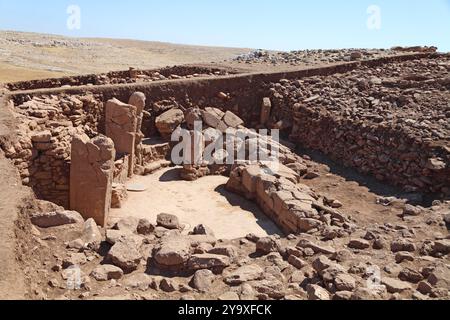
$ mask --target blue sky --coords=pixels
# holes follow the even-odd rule
[[[191,44],[288,50],[314,48],[373,47],[390,47],[396,45],[437,45],[441,51],[450,51],[450,0],[268,0],[100,0],[27,0],[0,0],[0,29],[60,34],[71,36],[125,38]],[[69,5],[78,5],[81,10],[81,30],[69,30],[66,23],[68,18],[66,11]],[[371,5],[377,5],[381,11],[381,30],[370,30],[367,26],[368,15],[367,8]]]

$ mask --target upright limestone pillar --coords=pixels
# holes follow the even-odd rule
[[[140,92],[134,92],[130,97],[128,104],[136,107],[137,125],[135,139],[135,164],[141,165],[143,164],[142,153],[142,143],[144,136],[142,132],[142,127],[144,111],[146,103],[146,97],[144,93]]]
[[[83,135],[73,137],[71,148],[70,190],[70,209],[77,211],[86,219],[93,218],[98,225],[105,226],[107,222],[111,204],[111,199],[115,157],[115,152],[113,140],[101,135],[96,137],[91,140],[88,136]]]
[[[123,103],[116,99],[112,99],[107,102],[105,109],[105,123],[106,135],[113,140],[115,148],[117,153],[123,155],[129,155],[129,165],[128,176],[132,177],[134,170],[137,124],[138,120],[137,117],[137,107]]]

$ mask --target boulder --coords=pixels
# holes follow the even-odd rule
[[[64,225],[72,224],[83,223],[84,221],[83,217],[78,212],[74,211],[63,210],[59,210],[59,211],[39,213],[35,213],[31,215],[30,219],[33,224],[39,227],[44,228],[56,227]]]
[[[319,253],[323,254],[332,255],[336,253],[336,251],[333,247],[326,245],[320,244],[307,239],[301,239],[297,245],[297,247],[302,248],[307,248],[312,249],[315,253]]]
[[[290,255],[288,259],[288,262],[293,266],[298,269],[301,269],[307,265],[305,261],[298,257],[293,255]]]
[[[139,243],[133,238],[127,238],[115,243],[108,253],[107,257],[112,263],[114,265],[122,269],[126,273],[131,273],[137,269],[142,259],[142,255],[139,251],[141,243]]]
[[[169,293],[177,291],[179,289],[180,285],[175,279],[164,278],[162,279],[161,279],[159,287],[162,291]]]
[[[178,109],[172,109],[167,111],[155,119],[155,124],[159,132],[163,138],[170,139],[171,136],[175,129],[183,123],[184,119],[184,114],[182,110]]]
[[[202,224],[201,224],[197,226],[193,229],[192,235],[209,235],[214,237],[215,236],[214,233],[211,228],[208,227]]]
[[[126,231],[115,230],[113,229],[110,229],[106,230],[106,242],[110,244],[110,245],[114,245],[115,243],[123,240],[129,236],[130,236],[130,233]]]
[[[265,237],[259,239],[256,244],[256,251],[258,252],[266,255],[272,252],[277,252],[279,247],[277,241],[275,240],[271,237]]]
[[[237,128],[240,126],[244,125],[244,121],[236,115],[233,113],[229,111],[227,111],[224,116],[223,119],[223,120],[228,127]]]
[[[428,282],[433,286],[439,288],[450,288],[450,269],[447,265],[440,264],[432,271],[428,277]]]
[[[33,143],[47,143],[51,142],[52,135],[50,131],[48,130],[40,132],[39,132],[31,136],[31,139]]]
[[[227,285],[236,286],[246,282],[257,280],[261,280],[265,271],[262,268],[255,264],[256,265],[246,265],[241,267],[225,276],[224,281]]]
[[[126,186],[123,184],[113,183],[112,186],[111,204],[111,208],[121,208],[124,202],[127,200],[128,196],[128,192]]]
[[[191,270],[209,269],[216,270],[221,270],[229,266],[231,262],[230,263],[230,258],[221,255],[207,254],[195,254],[190,257],[188,263],[188,268]]]
[[[204,269],[202,270],[198,270],[194,275],[191,281],[191,286],[201,292],[206,292],[210,290],[212,286],[213,282],[215,278],[214,274],[209,270]]]
[[[183,237],[180,236],[176,237],[165,237],[155,251],[154,258],[157,263],[162,266],[169,267],[173,267],[177,266],[182,267],[188,260],[190,256],[190,243]]]
[[[370,248],[371,245],[369,241],[361,239],[351,239],[348,245],[349,248],[355,249],[362,250]]]
[[[92,271],[91,275],[95,280],[100,281],[107,281],[113,279],[117,280],[122,278],[123,276],[123,270],[113,265],[100,265]]]
[[[140,219],[138,224],[137,227],[137,233],[141,235],[149,235],[153,233],[155,229],[155,227],[149,220],[145,219]]]
[[[444,255],[446,255],[450,253],[450,239],[445,239],[443,240],[439,240],[434,242],[433,245],[433,251],[435,254],[438,253]]]
[[[114,225],[114,229],[117,230],[121,231],[124,233],[136,233],[137,231],[137,227],[140,221],[140,219],[135,217],[127,217],[120,220]]]
[[[307,291],[308,299],[311,300],[331,300],[330,295],[327,290],[317,285],[308,285],[307,287]]]
[[[402,252],[400,251],[407,252],[415,252],[417,248],[416,249],[416,245],[411,241],[406,239],[401,238],[401,239],[394,240],[391,244],[391,250],[393,253]]]
[[[225,124],[222,120],[225,114],[220,109],[207,107],[203,110],[202,111],[202,116],[203,120],[206,124],[206,125],[215,129],[220,129],[218,130],[226,129],[226,125]]]
[[[249,283],[254,289],[257,293],[268,296],[269,298],[276,299],[280,299],[284,298],[285,294],[286,294],[284,286],[282,282],[272,276],[268,276],[266,279],[259,281],[253,281]]]
[[[422,213],[422,209],[421,209],[418,207],[407,204],[404,209],[403,211],[403,215],[406,216],[418,216]]]
[[[123,285],[125,288],[134,289],[138,289],[144,291],[146,291],[151,287],[155,289],[157,288],[155,278],[144,273],[134,273],[127,277],[123,280]]]
[[[212,254],[223,255],[228,257],[232,259],[235,259],[238,255],[238,250],[235,246],[231,245],[223,245],[221,246],[217,246],[208,250],[208,253]]]
[[[178,229],[182,229],[178,218],[174,215],[163,213],[162,213],[157,216],[157,225],[171,230]]]
[[[390,293],[399,293],[403,292],[407,290],[411,290],[412,289],[411,285],[406,282],[399,280],[387,277],[383,277],[381,280],[381,283],[386,286],[387,291]]]
[[[202,120],[202,113],[200,109],[198,108],[189,108],[185,113],[185,119],[187,126],[189,130],[194,130],[195,121],[196,122],[201,122]]]
[[[101,243],[103,239],[102,235],[94,219],[90,218],[84,224],[82,239],[84,243],[84,246],[91,249],[96,250],[99,248]]]
[[[424,279],[423,275],[419,272],[413,269],[409,268],[405,268],[400,272],[398,277],[400,280],[412,283],[418,283]]]
[[[356,287],[356,281],[353,277],[348,274],[344,273],[340,273],[335,277],[334,282],[334,284],[336,288],[337,291],[349,291],[349,292],[353,291]]]

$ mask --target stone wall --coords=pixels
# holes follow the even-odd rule
[[[402,187],[408,192],[430,193],[440,198],[450,197],[450,126],[448,120],[450,113],[450,78],[448,74],[450,63],[449,57],[441,57],[435,60],[424,59],[395,63],[375,68],[364,67],[350,72],[324,77],[317,76],[290,81],[286,79],[270,85],[268,90],[272,109],[269,126],[282,128],[291,141],[297,145],[321,151],[345,166],[355,168],[365,174],[371,175],[382,181]]]
[[[324,201],[308,187],[299,183],[300,177],[296,172],[287,167],[280,165],[279,169],[272,173],[270,169],[258,164],[250,165],[238,165],[232,170],[229,181],[226,186],[227,190],[240,194],[250,200],[255,201],[267,216],[273,221],[287,234],[296,234],[320,231],[324,231],[324,228],[333,227],[344,235],[345,233],[344,223],[349,222],[349,220],[336,210],[324,205]]]
[[[9,141],[2,142],[2,147],[7,157],[11,159],[19,171],[23,184],[31,187],[40,199],[48,200],[67,208],[69,204],[69,192],[70,150],[72,135],[86,133],[92,137],[96,135],[103,115],[103,104],[92,95],[85,94],[78,96],[48,96],[36,97],[14,107],[14,113],[17,121],[16,138],[15,142]]]
[[[450,196],[450,150],[448,146],[425,142],[420,140],[412,139],[396,128],[385,127],[376,125],[368,126],[364,123],[336,117],[305,108],[301,108],[295,113],[294,124],[294,129],[290,137],[291,141],[303,146],[319,150],[330,156],[338,162],[346,166],[355,168],[362,173],[372,175],[378,179],[403,188],[408,192],[420,192],[440,194],[441,198]]]
[[[97,85],[120,84],[142,82],[147,82],[178,79],[185,78],[194,78],[208,76],[216,76],[225,75],[233,72],[217,68],[213,68],[193,66],[174,66],[170,67],[147,70],[140,70],[131,68],[126,71],[114,71],[102,74],[95,74],[57,78],[44,79],[11,83],[6,84],[7,89],[11,91],[44,89],[47,88],[57,88],[65,86],[78,86]]]

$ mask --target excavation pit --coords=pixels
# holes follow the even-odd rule
[[[146,187],[145,192],[128,192],[128,199],[120,209],[112,209],[110,213],[110,223],[114,223],[126,217],[144,218],[155,223],[158,213],[169,213],[178,217],[184,226],[184,233],[191,231],[196,225],[203,224],[211,228],[217,238],[230,240],[244,237],[248,234],[254,234],[260,237],[277,234],[282,235],[282,233],[274,223],[260,210],[256,204],[226,190],[225,185],[229,179],[223,176],[208,176],[195,181],[182,181],[179,177],[179,168],[167,168],[147,176],[135,176],[127,184],[138,184]]]
[[[405,282],[424,276],[410,270],[437,270],[444,274],[449,251],[448,232],[449,160],[450,149],[448,145],[449,57],[437,54],[411,54],[284,72],[209,75],[198,79],[174,77],[170,80],[87,86],[73,78],[73,87],[52,88],[63,84],[58,81],[17,85],[6,97],[17,124],[16,134],[0,139],[2,150],[18,170],[22,183],[34,191],[37,205],[26,207],[23,213],[37,228],[21,231],[33,238],[33,250],[22,249],[28,257],[41,257],[46,274],[65,277],[66,266],[79,264],[84,274],[96,279],[86,286],[95,294],[105,292],[113,296],[153,290],[158,297],[180,298],[187,292],[200,299],[206,297],[193,277],[212,272],[217,280],[207,294],[214,299],[235,288],[240,298],[247,298],[244,289],[252,288],[251,299],[313,298],[315,289],[326,290],[330,298],[340,297],[336,285],[360,299],[358,288],[365,288],[369,266],[379,267],[387,284],[392,286],[393,269],[405,265],[398,278]],[[280,158],[283,170],[273,175],[261,173],[261,164],[237,164],[220,167],[209,165],[173,167],[171,134],[180,128],[189,130],[193,119],[202,118],[210,130],[229,128],[280,129],[282,138],[286,139]],[[317,150],[342,165],[378,180],[382,189],[381,193],[332,170],[321,161],[295,152],[297,146]],[[92,193],[101,179],[101,197],[102,219],[94,222],[81,209],[90,209],[82,195],[71,200],[72,186],[84,193]],[[385,184],[396,186],[409,195],[433,194],[433,208],[408,205],[406,198],[392,194]],[[332,284],[322,273],[321,264],[330,263],[324,256],[339,264],[335,269],[340,272]],[[101,271],[114,270],[118,272],[117,287],[111,288],[111,282],[101,282]],[[171,218],[155,227],[161,213],[173,215],[184,228],[173,227]],[[400,293],[401,297],[412,299],[417,285],[401,283],[401,288],[414,288]],[[53,279],[49,279],[53,286],[48,292],[53,298],[63,295]],[[89,152],[74,152],[73,143],[77,139]],[[439,282],[428,295],[446,294]],[[298,284],[312,277],[317,285],[301,288]],[[72,180],[71,170],[77,167],[94,174],[75,174]],[[393,298],[390,292],[376,292],[373,298]],[[142,186],[143,192],[124,192],[128,186]],[[69,211],[74,201],[84,205],[80,210]],[[143,98],[134,105],[130,97]],[[427,76],[409,74],[418,70]],[[71,298],[78,298],[78,293],[69,293]],[[72,183],[89,180],[87,185]]]

